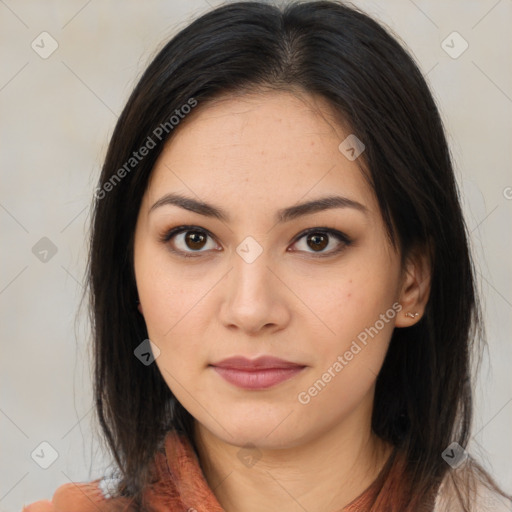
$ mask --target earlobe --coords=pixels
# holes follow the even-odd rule
[[[431,279],[431,267],[430,260],[427,249],[413,251],[407,261],[403,272],[403,279],[399,301],[402,307],[401,313],[397,318],[395,325],[397,327],[408,327],[413,325],[420,321],[423,315],[429,298]]]

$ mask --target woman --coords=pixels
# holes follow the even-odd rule
[[[281,9],[260,2],[234,3],[212,10],[186,27],[161,50],[141,78],[116,125],[97,190],[88,268],[95,349],[95,393],[99,420],[119,470],[114,478],[61,486],[51,502],[39,502],[24,509],[30,512],[66,510],[295,511],[452,511],[509,510],[512,502],[465,449],[471,436],[471,362],[477,351],[479,321],[473,270],[450,157],[440,117],[426,83],[412,58],[384,28],[358,10],[338,3],[323,1],[289,4]]]

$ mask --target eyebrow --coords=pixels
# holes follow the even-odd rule
[[[364,213],[368,212],[367,208],[360,203],[351,199],[345,197],[332,195],[324,197],[282,209],[277,211],[275,217],[275,222],[280,223],[287,222],[302,216],[334,208],[352,208],[360,211]],[[219,207],[179,194],[170,193],[163,196],[154,203],[150,208],[148,214],[156,209],[165,205],[173,205],[208,217],[212,217],[224,222],[229,222],[230,218],[229,214]]]

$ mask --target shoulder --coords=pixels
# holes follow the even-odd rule
[[[473,462],[455,470],[451,470],[445,475],[438,492],[435,505],[434,512],[450,512],[453,510],[458,510],[462,505],[464,510],[469,506],[469,510],[477,512],[512,512],[512,500],[502,495],[493,485],[497,485],[494,481],[479,464]]]
[[[22,512],[111,512],[124,511],[128,512],[130,509],[130,500],[126,498],[115,498],[111,497],[109,490],[110,479],[103,478],[85,483],[68,483],[58,487],[53,496],[51,501],[45,500],[36,502],[24,507]]]

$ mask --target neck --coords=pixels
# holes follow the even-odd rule
[[[205,478],[220,504],[226,512],[255,512],[263,510],[269,511],[310,512],[340,511],[364,492],[375,480],[391,453],[392,447],[373,434],[370,428],[362,429],[360,424],[353,422],[353,428],[347,423],[309,441],[286,448],[268,449],[259,447],[241,453],[241,448],[225,442],[196,422],[194,435],[199,457]]]

